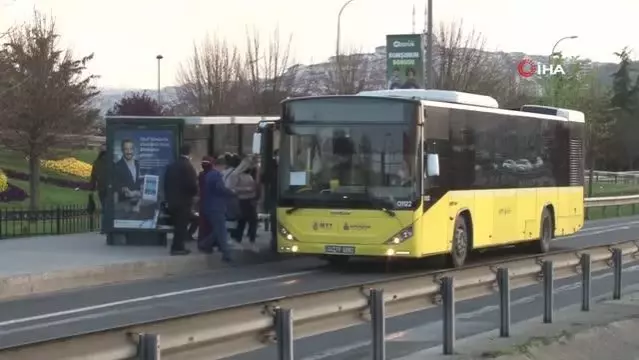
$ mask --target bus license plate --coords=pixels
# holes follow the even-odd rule
[[[329,245],[325,246],[325,253],[332,254],[353,255],[355,254],[355,247],[353,246],[344,246],[332,245]]]

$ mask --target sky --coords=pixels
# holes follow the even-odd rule
[[[266,40],[277,26],[284,41],[292,34],[292,54],[296,62],[306,64],[325,60],[335,52],[337,13],[346,0],[51,0],[0,0],[0,29],[32,19],[33,8],[54,16],[61,36],[61,44],[80,56],[94,52],[95,58],[89,65],[89,71],[100,76],[97,84],[103,88],[155,88],[157,84],[157,55],[162,53],[161,72],[162,86],[176,85],[178,68],[192,55],[194,42],[200,44],[207,34],[220,37],[241,48],[246,44],[246,28],[257,29]],[[466,31],[479,31],[485,36],[487,50],[517,51],[537,55],[549,54],[556,41],[565,36],[578,35],[577,39],[563,41],[558,49],[566,56],[578,56],[599,61],[616,61],[614,53],[626,46],[636,51],[632,54],[639,56],[639,38],[631,25],[639,12],[639,0],[608,0],[604,2],[568,0],[433,0],[434,26],[442,23],[461,22]],[[426,0],[354,0],[343,11],[341,37],[342,49],[356,48],[372,52],[376,46],[384,45],[386,34],[413,33],[413,6],[416,10],[415,22],[418,33],[423,29]]]

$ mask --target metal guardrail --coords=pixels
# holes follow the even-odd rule
[[[614,206],[634,205],[639,203],[639,195],[630,195],[626,196],[604,197],[586,198],[583,205],[587,208],[599,207]]]
[[[449,270],[445,270],[399,277],[392,279],[278,298],[211,311],[85,334],[25,345],[0,351],[0,359],[36,360],[47,354],[47,358],[89,358],[97,360],[131,359],[155,359],[159,357],[141,356],[147,346],[142,341],[144,335],[155,336],[154,344],[159,344],[157,337],[161,337],[162,359],[218,359],[259,349],[277,342],[280,360],[293,360],[293,340],[363,324],[372,324],[374,360],[385,359],[385,318],[442,306],[444,334],[443,352],[450,355],[455,349],[454,310],[456,302],[500,292],[501,335],[508,336],[510,327],[510,289],[542,283],[544,290],[544,322],[548,323],[553,321],[553,285],[555,280],[581,274],[583,281],[583,310],[590,310],[590,284],[592,272],[612,267],[614,271],[613,297],[619,300],[621,293],[622,263],[636,260],[639,250],[639,241],[628,241],[609,245],[554,252],[542,256],[536,255]]]

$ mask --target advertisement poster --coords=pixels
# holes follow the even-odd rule
[[[176,152],[175,135],[174,131],[170,130],[136,129],[114,130],[112,149],[113,153],[112,184],[114,201],[113,224],[114,228],[127,229],[151,229],[156,228],[161,202],[164,196],[162,183],[167,165],[174,161]]]
[[[423,40],[421,34],[406,34],[404,35],[387,35],[386,40],[387,64],[387,89],[424,89],[424,71]]]

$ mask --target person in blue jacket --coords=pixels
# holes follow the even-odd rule
[[[222,253],[222,260],[226,262],[231,261],[228,239],[228,232],[226,226],[226,209],[228,200],[236,195],[225,185],[222,173],[226,166],[223,156],[216,158],[213,168],[206,175],[205,181],[206,191],[202,200],[202,209],[211,230],[211,234],[199,241],[198,246],[199,250],[205,253],[212,253],[214,244],[218,247]]]

